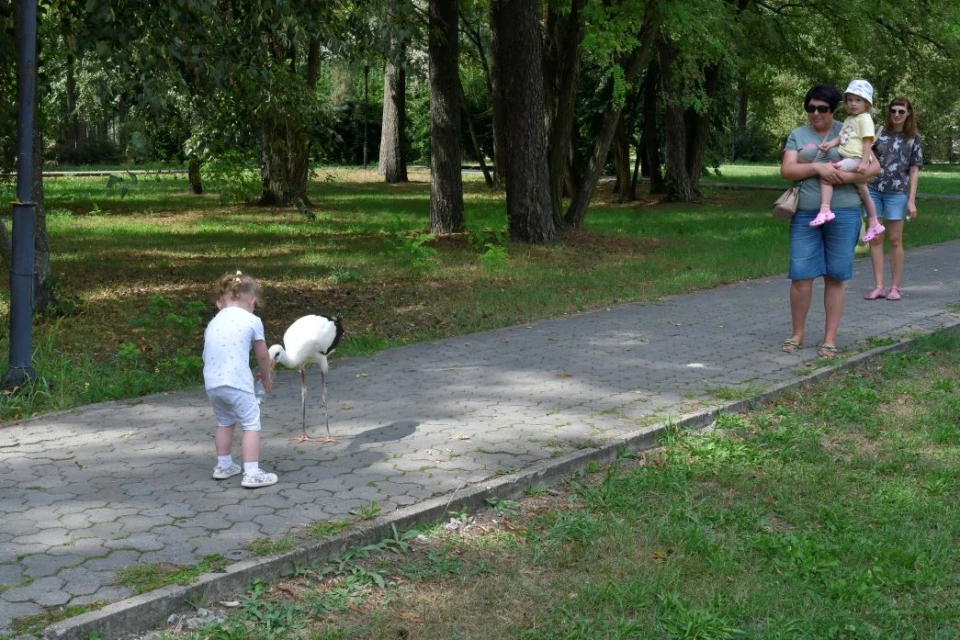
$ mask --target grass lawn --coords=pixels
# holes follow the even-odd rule
[[[367,354],[395,345],[504,326],[626,302],[645,301],[747,279],[786,272],[787,228],[770,217],[770,192],[706,189],[703,203],[611,205],[607,184],[588,214],[585,230],[565,232],[549,247],[505,243],[506,218],[502,194],[489,192],[475,175],[465,185],[467,233],[436,240],[422,236],[429,225],[429,185],[426,174],[413,172],[410,184],[384,185],[372,171],[321,169],[311,189],[315,221],[294,210],[222,204],[216,195],[192,196],[184,176],[142,176],[124,198],[102,178],[59,178],[46,182],[47,219],[59,297],[70,313],[60,318],[38,318],[34,330],[35,365],[41,382],[27,392],[0,397],[0,421],[88,403],[199,385],[202,328],[213,313],[212,284],[225,272],[240,268],[260,279],[266,292],[261,314],[269,341],[279,341],[286,326],[300,315],[319,312],[341,316],[348,333],[339,355]],[[960,238],[960,220],[951,201],[925,201],[905,240],[907,247]],[[0,315],[8,315],[8,281],[0,283]],[[0,350],[8,354],[7,319],[0,317]],[[0,200],[13,198],[13,183],[0,183]]]
[[[662,447],[574,477],[553,490],[530,491],[521,502],[493,501],[485,514],[448,514],[458,531],[439,525],[347,552],[323,565],[293,567],[287,578],[273,585],[255,581],[224,624],[179,636],[192,639],[299,638],[334,640],[369,638],[448,639],[701,639],[868,640],[957,638],[960,627],[960,500],[960,335],[943,332],[919,339],[908,351],[886,355],[863,370],[838,374],[814,388],[797,392],[745,414],[722,417],[711,433],[671,432]]]
[[[766,165],[744,165],[732,164],[720,166],[719,175],[712,173],[703,179],[728,184],[751,184],[783,186],[784,182],[779,175],[779,165],[772,164]],[[918,194],[937,195],[960,195],[960,165],[949,165],[940,164],[925,166],[921,171],[918,184]]]

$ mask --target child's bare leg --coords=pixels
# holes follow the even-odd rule
[[[215,443],[216,451],[218,456],[227,456],[231,455],[232,443],[235,425],[231,425],[226,427],[217,426],[215,432]]]
[[[242,450],[243,460],[245,463],[252,462],[259,463],[261,443],[260,436],[260,431],[256,430],[244,430],[242,437]]]
[[[833,192],[833,186],[821,181],[820,185],[821,193],[821,206],[818,215],[808,225],[815,227],[820,226],[834,219],[835,215],[830,208]]]
[[[870,242],[878,237],[885,231],[885,227],[879,223],[874,202],[870,196],[869,191],[866,185],[862,184],[857,185],[858,193],[866,211],[868,220],[866,234],[860,239],[864,242]]]
[[[868,220],[868,228],[878,224],[878,219],[875,204],[870,196],[868,187],[864,184],[857,184],[857,190],[862,203],[866,211]]]

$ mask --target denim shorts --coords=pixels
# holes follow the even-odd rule
[[[861,208],[832,209],[836,215],[835,219],[819,227],[810,227],[808,223],[816,217],[818,210],[798,210],[791,220],[790,231],[790,261],[788,278],[792,280],[802,280],[813,279],[824,275],[839,281],[846,281],[852,279],[853,271],[854,253],[859,237],[861,226]]]
[[[259,403],[254,393],[227,386],[221,386],[206,390],[216,418],[218,427],[228,427],[239,424],[243,431],[257,431],[261,430]]]
[[[905,194],[884,193],[870,189],[869,194],[874,203],[878,218],[893,221],[904,220],[906,213],[906,207],[909,195]]]

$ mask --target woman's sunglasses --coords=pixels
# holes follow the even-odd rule
[[[888,110],[891,115],[905,115],[909,112],[905,109],[898,109],[892,108]]]
[[[812,113],[816,112],[820,114],[824,114],[830,111],[829,106],[825,105],[814,105],[808,104],[804,106],[807,113]]]

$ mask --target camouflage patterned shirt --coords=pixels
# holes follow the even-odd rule
[[[881,172],[879,176],[869,183],[869,188],[875,191],[891,194],[901,194],[906,193],[909,182],[909,171],[912,166],[922,166],[924,162],[920,135],[916,134],[911,140],[906,140],[902,132],[888,132],[884,129],[880,129],[873,147],[875,153],[881,165]]]

